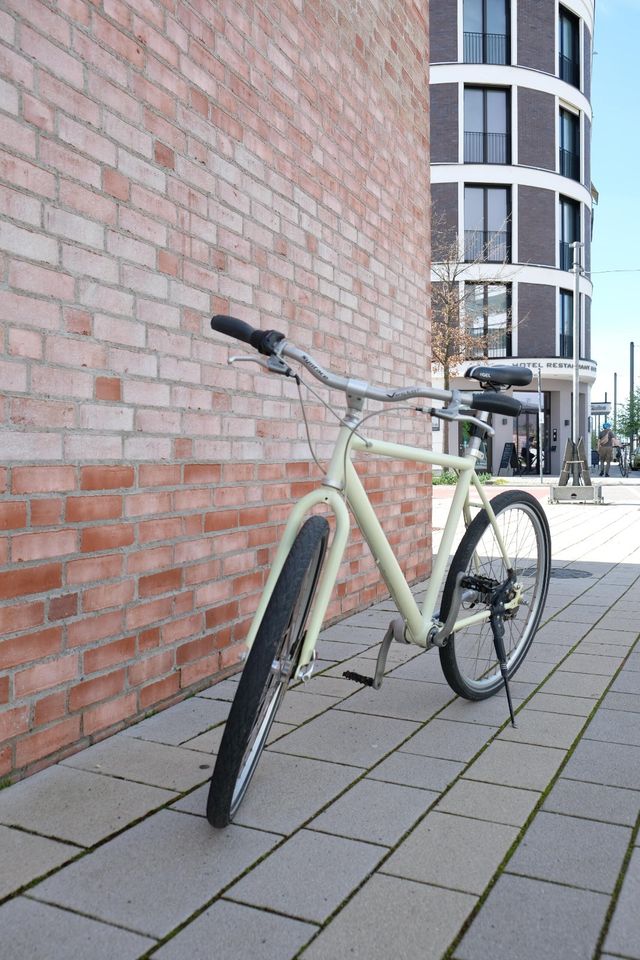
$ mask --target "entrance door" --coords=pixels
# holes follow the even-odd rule
[[[524,412],[514,421],[514,441],[523,473],[532,474],[539,474],[538,452],[542,450],[543,473],[549,473],[550,467],[550,437],[549,432],[550,410],[550,396],[548,391],[542,393],[543,409],[543,436],[540,438],[537,408],[534,412]],[[538,407],[538,393],[513,392],[514,397],[531,407]]]

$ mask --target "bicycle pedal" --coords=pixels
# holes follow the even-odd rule
[[[374,686],[374,678],[362,675],[354,671],[347,670],[343,672],[343,677],[354,682],[368,686]]]

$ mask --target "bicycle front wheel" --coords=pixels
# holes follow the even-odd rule
[[[207,806],[207,818],[214,827],[225,827],[233,819],[243,799],[264,747],[278,708],[297,666],[307,617],[318,581],[329,532],[328,520],[318,515],[305,520],[286,559],[259,627],[240,680],[224,731],[210,784]]]
[[[516,609],[505,614],[504,622],[508,677],[512,676],[524,660],[540,621],[546,599],[551,569],[551,541],[548,523],[542,507],[534,497],[522,491],[510,491],[496,497],[491,501],[498,528],[521,591],[521,601]],[[445,646],[439,649],[441,664],[447,682],[457,694],[471,700],[482,700],[500,691],[504,684],[495,650],[491,625],[488,620],[459,629],[449,636]],[[482,510],[470,524],[453,558],[443,592],[440,619],[446,621],[452,602],[457,575],[461,572],[477,577],[483,577],[496,587],[507,581],[508,572],[497,538],[486,511]],[[465,589],[458,619],[489,609],[488,601],[476,592]]]
[[[619,463],[620,473],[623,478],[626,478],[628,475],[628,461],[626,455],[622,455]]]

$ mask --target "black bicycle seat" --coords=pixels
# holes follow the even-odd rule
[[[525,386],[531,383],[534,374],[528,367],[512,365],[494,366],[487,366],[477,365],[468,368],[464,375],[467,378],[475,379],[481,383],[484,388],[497,390],[504,387],[515,386]]]

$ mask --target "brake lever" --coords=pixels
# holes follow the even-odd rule
[[[267,358],[260,356],[255,356],[245,354],[230,356],[227,361],[229,365],[240,362],[253,362],[265,368],[268,372],[275,373],[289,377],[294,375],[292,369],[278,357],[274,355]]]

